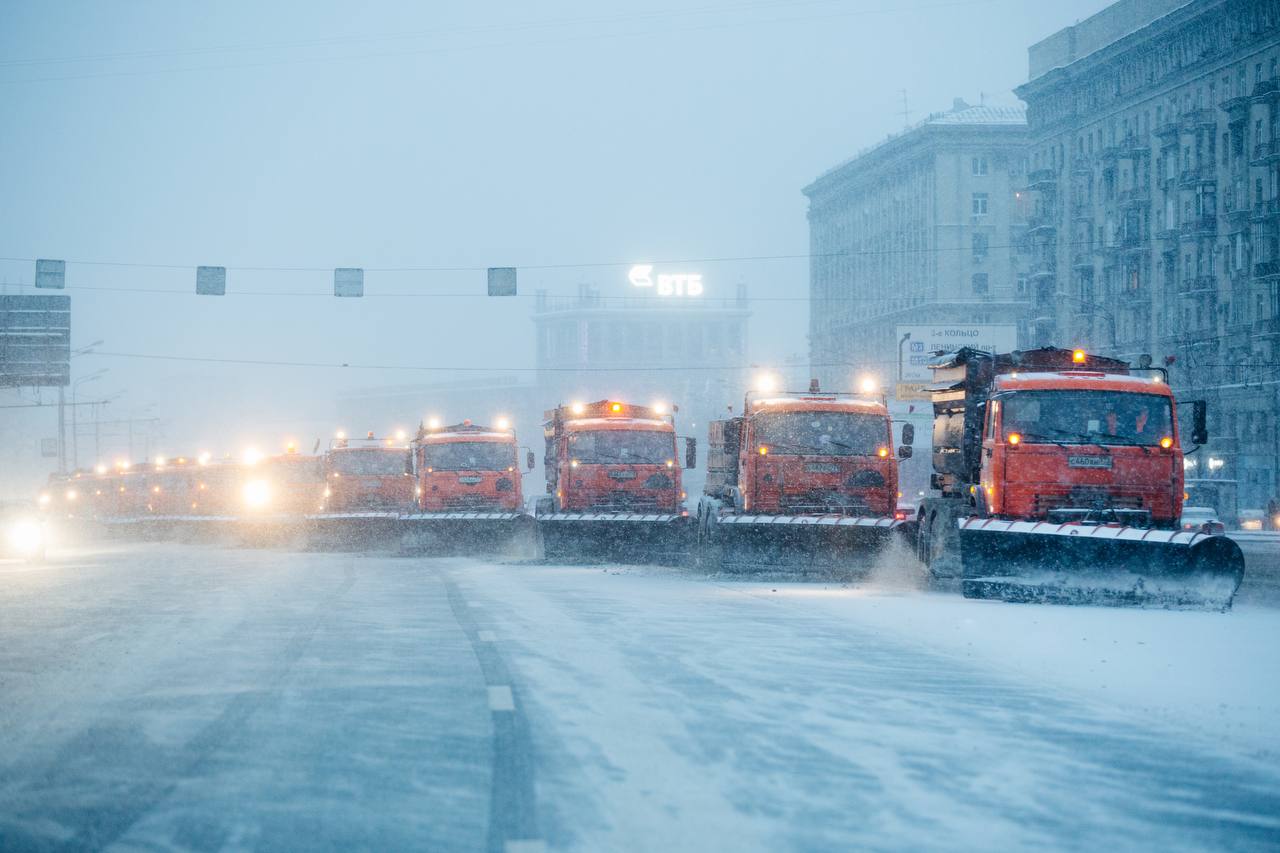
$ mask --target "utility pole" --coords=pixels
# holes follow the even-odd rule
[[[65,389],[61,384],[58,388],[58,461],[58,474],[66,474],[66,445],[65,412]]]
[[[909,127],[909,117],[910,113],[908,107],[907,92],[905,88],[900,90],[902,98],[902,107],[903,125],[904,129]]]

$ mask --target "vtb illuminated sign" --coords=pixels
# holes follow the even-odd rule
[[[695,297],[703,295],[702,274],[681,273],[669,274],[664,273],[656,275],[656,294],[662,297]],[[632,267],[628,274],[629,282],[636,288],[655,288],[655,279],[652,274],[653,264],[639,264]]]

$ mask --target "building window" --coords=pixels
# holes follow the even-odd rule
[[[988,160],[984,157],[974,157],[972,160],[972,175],[977,176],[986,176],[988,173]]]
[[[987,234],[975,233],[972,236],[972,254],[975,259],[985,258],[988,252],[989,240]]]
[[[985,273],[976,273],[972,275],[971,284],[974,295],[986,295],[988,292],[988,275]]]
[[[972,193],[972,214],[975,216],[985,216],[988,212],[988,193]]]

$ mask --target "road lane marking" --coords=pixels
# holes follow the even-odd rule
[[[544,853],[546,846],[544,841],[538,840],[509,840],[505,842],[504,853]]]
[[[514,699],[511,689],[508,685],[492,685],[488,687],[488,698],[490,710],[497,712],[512,712],[515,710]]]
[[[487,630],[480,630],[477,635],[479,640],[483,642],[496,642],[496,637],[493,631]]]

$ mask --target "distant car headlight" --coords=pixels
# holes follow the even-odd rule
[[[13,551],[25,556],[37,553],[45,546],[45,529],[43,524],[33,519],[22,519],[12,523],[7,530],[7,540],[10,547]]]
[[[255,509],[264,507],[269,504],[271,498],[270,487],[266,481],[260,480],[254,480],[245,484],[243,491],[243,499],[247,506]]]

